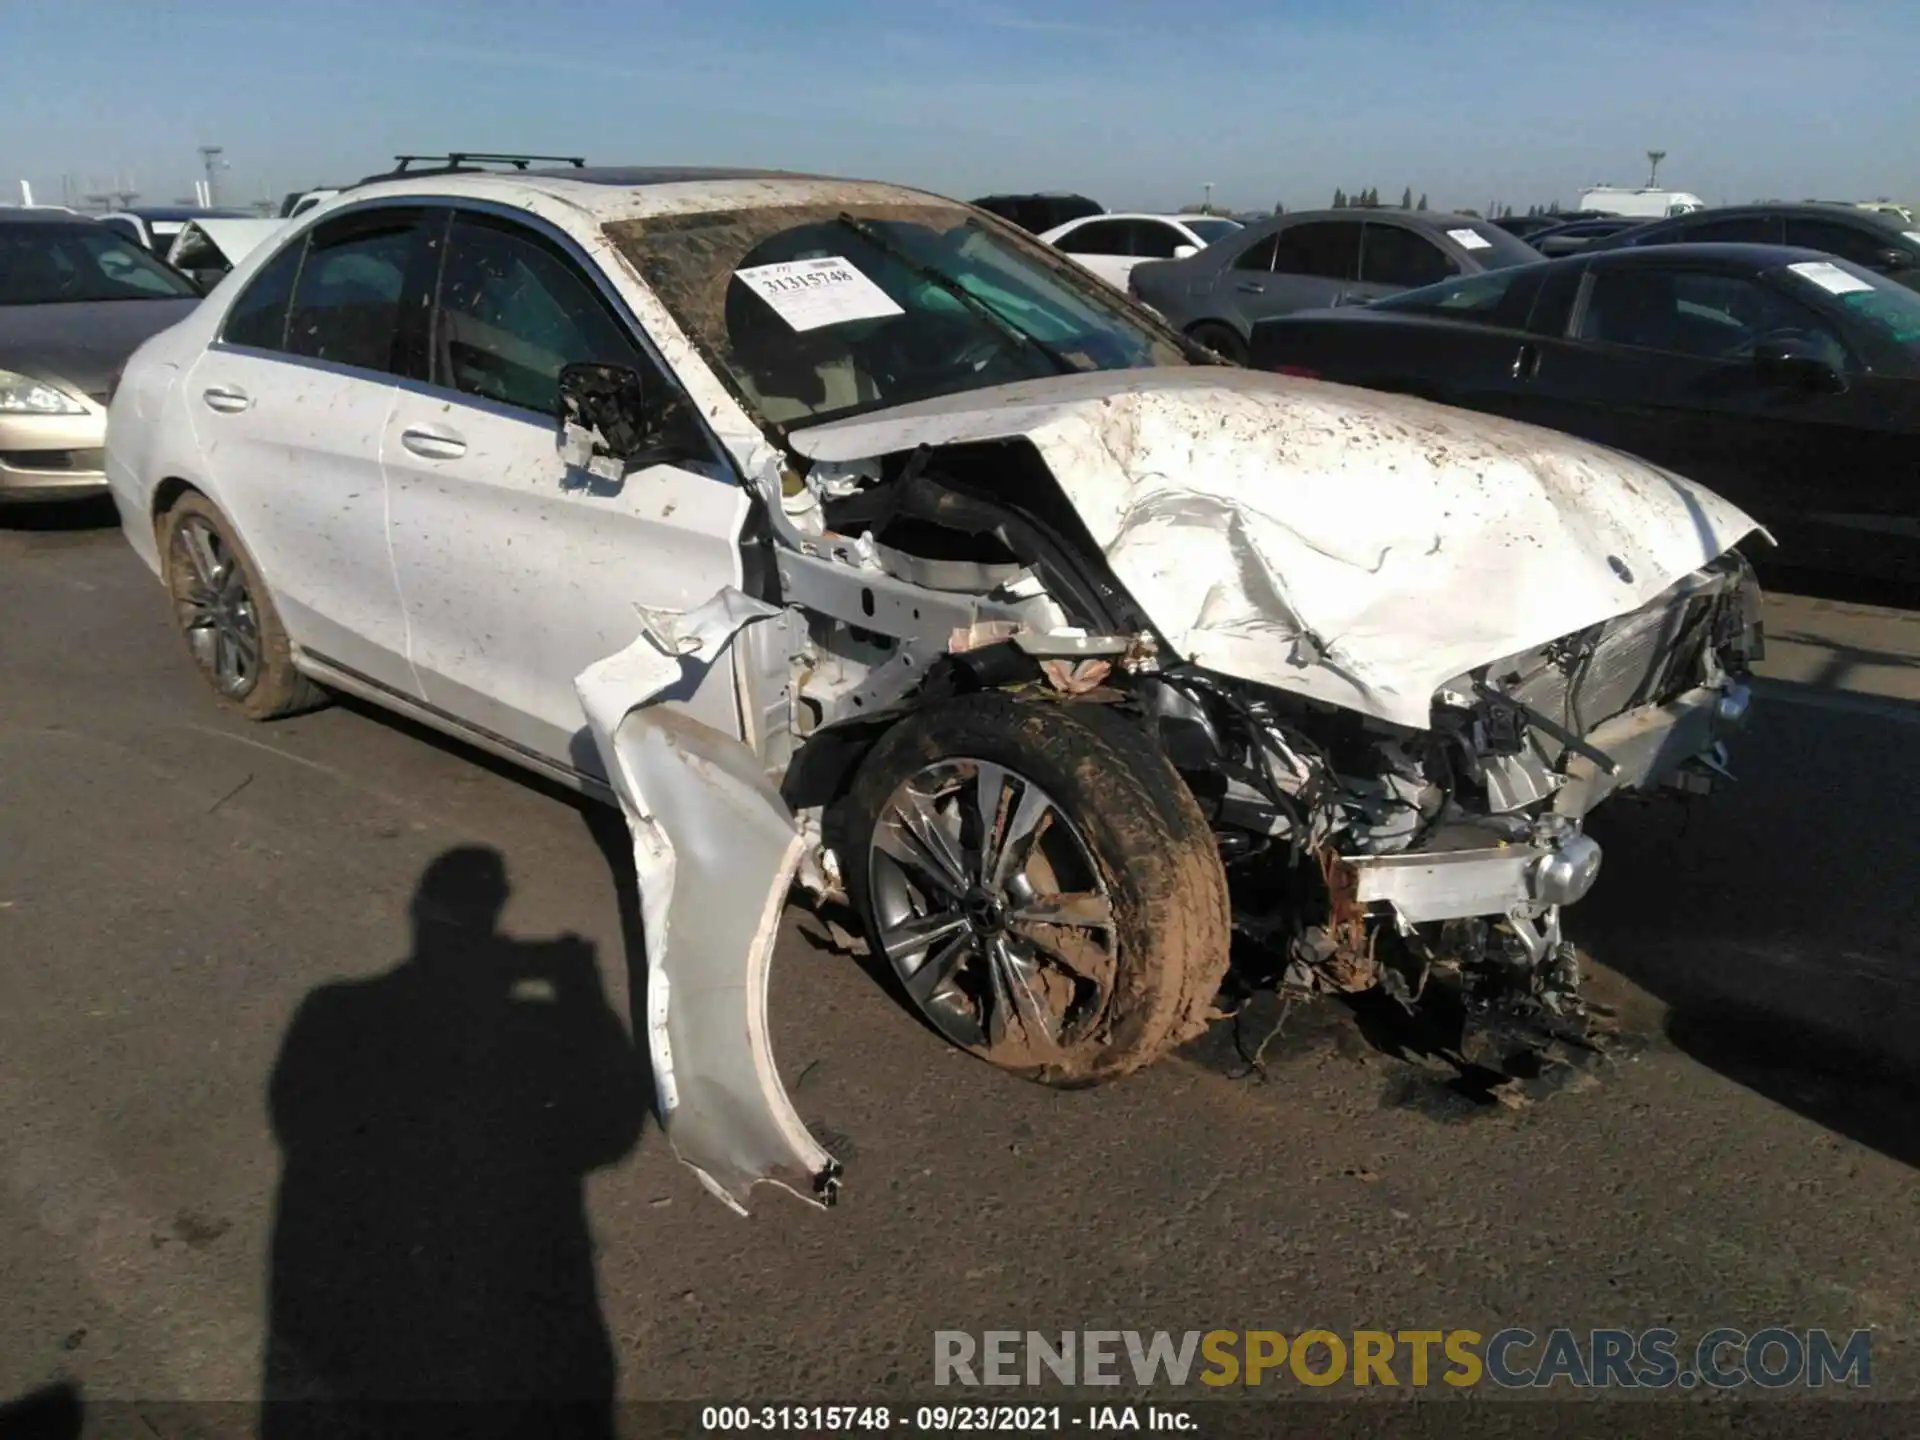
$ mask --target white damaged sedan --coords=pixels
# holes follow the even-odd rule
[[[1383,991],[1409,1005],[1440,984],[1577,1020],[1578,969],[1561,914],[1594,883],[1601,857],[1582,820],[1614,792],[1710,789],[1748,704],[1744,679],[1759,644],[1757,590],[1734,547],[1755,523],[1713,494],[1647,464],[1552,433],[1415,401],[1223,366],[1025,234],[965,206],[894,186],[759,173],[580,169],[409,177],[350,188],[247,257],[213,298],[134,356],[112,403],[106,466],[130,543],[167,586],[186,645],[223,701],[263,721],[349,691],[621,805],[632,829],[648,939],[645,1023],[663,1120],[680,1156],[736,1208],[761,1179],[830,1200],[839,1168],[799,1122],[776,1075],[765,1022],[769,953],[790,886],[846,897],[918,1012],[955,1045],[1053,1084],[1097,1082],[1143,1066],[1203,1027],[1228,980],[1296,991]]]

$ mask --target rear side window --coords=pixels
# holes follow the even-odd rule
[[[1277,273],[1311,276],[1351,281],[1358,278],[1361,227],[1358,223],[1335,222],[1309,222],[1284,229],[1278,233],[1278,246],[1272,268]]]
[[[1129,225],[1125,221],[1093,221],[1078,227],[1060,239],[1057,248],[1069,254],[1129,255]]]
[[[558,371],[569,362],[594,362],[625,365],[653,378],[656,372],[620,320],[613,315],[587,278],[559,252],[520,227],[461,214],[454,219],[438,311],[436,380],[464,393],[548,416],[558,414]]]
[[[289,353],[369,370],[403,373],[397,361],[403,304],[410,274],[417,275],[427,253],[426,230],[418,211],[372,211],[347,216],[315,229],[296,285],[286,337]]]
[[[1365,228],[1360,277],[1363,282],[1394,285],[1410,289],[1440,282],[1456,272],[1456,263],[1435,245],[1415,232],[1393,225],[1370,223]]]
[[[1267,272],[1273,270],[1275,257],[1278,251],[1279,239],[1278,234],[1271,234],[1253,242],[1233,259],[1231,269]]]
[[[226,343],[278,351],[285,349],[288,314],[295,282],[307,241],[302,237],[279,252],[249,282],[227,314],[221,336]]]

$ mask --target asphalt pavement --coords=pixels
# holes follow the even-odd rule
[[[1345,1007],[1256,1008],[1143,1075],[1102,1089],[1060,1094],[1006,1077],[945,1047],[791,907],[771,983],[773,1046],[799,1110],[847,1166],[841,1204],[825,1213],[763,1186],[747,1220],[708,1197],[659,1136],[626,1021],[639,934],[619,817],[442,740],[354,704],[254,727],[215,706],[171,629],[158,586],[97,513],[0,518],[0,1398],[69,1380],[84,1399],[248,1400],[354,1382],[395,1393],[478,1394],[544,1385],[581,1396],[836,1399],[928,1394],[936,1330],[1673,1327],[1872,1329],[1874,1395],[1920,1397],[1920,1121],[1920,615],[1835,601],[1775,600],[1776,652],[1732,790],[1697,804],[1619,805],[1595,822],[1608,856],[1596,892],[1568,918],[1617,1033],[1604,1059],[1568,1084],[1494,1096],[1464,1092],[1433,1065],[1384,1053]],[[495,936],[462,949],[415,933],[448,881],[496,870],[506,887]]]

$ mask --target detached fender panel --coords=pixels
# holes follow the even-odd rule
[[[634,645],[591,666],[575,680],[588,723],[633,837],[647,948],[646,1031],[662,1124],[677,1154],[717,1196],[742,1215],[754,1184],[770,1180],[819,1205],[833,1203],[840,1165],[812,1139],[790,1103],[774,1064],[766,1022],[767,988],[778,921],[804,844],[791,812],[769,782],[757,758],[741,741],[650,700],[681,678],[684,664],[714,664],[741,625],[779,612],[729,587],[691,613],[647,616],[647,629]]]

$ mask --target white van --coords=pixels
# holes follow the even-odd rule
[[[1705,201],[1689,192],[1644,188],[1598,186],[1582,191],[1578,203],[1580,209],[1600,210],[1631,217],[1662,217],[1682,214],[1705,208]]]

